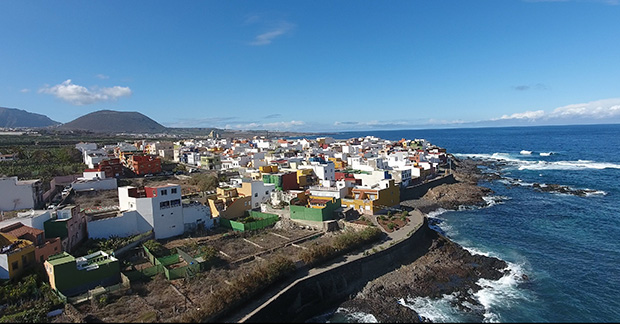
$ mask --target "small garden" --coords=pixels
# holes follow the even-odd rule
[[[382,228],[387,232],[392,232],[399,229],[404,226],[409,222],[408,213],[407,211],[401,211],[403,212],[392,214],[389,210],[387,215],[381,215],[377,216],[377,221]]]

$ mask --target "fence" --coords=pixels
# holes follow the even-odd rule
[[[113,253],[115,257],[119,257],[126,253],[128,251],[134,248],[144,242],[150,239],[154,239],[154,234],[152,230],[149,230],[151,231],[139,235],[133,238],[131,243],[130,243],[123,247],[119,249],[114,251]]]
[[[254,211],[250,211],[249,214],[251,216],[258,219],[258,220],[252,222],[244,223],[236,221],[226,219],[222,218],[220,221],[220,226],[241,232],[261,229],[276,223],[279,219],[278,215],[259,212]]]
[[[177,248],[177,253],[167,256],[156,258],[144,245],[143,248],[150,262],[153,266],[139,270],[136,269],[128,273],[129,277],[137,279],[138,278],[151,277],[159,273],[163,273],[168,280],[172,280],[181,278],[185,278],[201,271],[203,267],[203,263],[195,259],[183,251]],[[188,264],[186,265],[172,268],[168,266],[177,264],[181,262],[181,258]]]

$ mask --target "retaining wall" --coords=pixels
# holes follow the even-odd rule
[[[335,268],[301,280],[284,290],[276,297],[246,318],[244,322],[303,322],[312,317],[320,314],[340,303],[363,288],[367,282],[396,269],[402,265],[410,263],[425,253],[431,245],[435,232],[428,227],[426,217],[421,227],[409,237],[384,250],[379,251],[368,256],[345,264]]]
[[[444,184],[451,184],[459,182],[454,178],[453,174],[449,174],[449,175],[434,179],[425,183],[413,186],[406,187],[401,189],[400,198],[401,201],[414,199],[418,199],[425,195],[430,189],[438,186]]]

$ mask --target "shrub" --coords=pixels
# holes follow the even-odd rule
[[[301,252],[299,256],[302,261],[309,266],[313,266],[321,263],[329,259],[334,256],[336,251],[335,248],[330,245],[326,244],[321,244],[319,245],[314,245],[307,249]]]
[[[157,258],[170,255],[172,252],[166,248],[160,243],[154,240],[149,240],[143,243],[143,245]]]
[[[216,291],[200,304],[199,308],[184,313],[181,318],[181,322],[195,322],[214,321],[214,317],[231,308],[249,299],[258,292],[266,288],[273,283],[285,277],[295,271],[296,267],[293,261],[281,256],[277,256],[266,264],[261,265],[245,276],[240,276],[233,280],[230,285]]]
[[[391,222],[387,224],[388,229],[392,230],[396,227],[398,226],[394,223],[392,222]]]

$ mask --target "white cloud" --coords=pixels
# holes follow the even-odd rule
[[[259,46],[271,44],[274,39],[280,36],[285,35],[291,32],[295,26],[294,24],[286,22],[282,22],[277,26],[267,31],[256,36],[253,41],[249,43],[250,45]]]
[[[22,93],[27,93],[31,91],[30,89],[26,88],[22,89],[19,91]]]
[[[81,106],[103,101],[114,101],[122,97],[130,96],[132,93],[131,89],[127,87],[116,86],[108,88],[102,88],[94,87],[90,89],[79,85],[73,84],[70,79],[68,79],[60,84],[52,86],[46,86],[38,90],[39,93],[51,94],[60,99],[75,105]]]
[[[305,125],[305,122],[301,121],[292,120],[290,121],[286,121],[267,123],[259,123],[253,122],[254,123],[237,124],[232,125],[228,124],[223,128],[229,129],[252,130],[260,129],[273,130],[288,130],[296,127]]]
[[[503,115],[503,117],[491,119],[491,121],[506,120],[544,120],[573,119],[577,121],[585,119],[600,119],[616,117],[620,117],[620,98],[611,98],[609,99],[605,99],[583,103],[568,105],[556,108],[552,112],[548,113],[542,110],[532,111],[528,111],[521,113],[515,113],[511,115]]]
[[[94,77],[104,80],[105,79],[109,79],[109,76],[102,74],[98,74]]]
[[[521,113],[515,113],[511,115],[503,115],[503,116],[499,118],[493,119],[491,120],[499,120],[499,119],[503,120],[510,119],[537,119],[541,118],[545,116],[545,112],[543,110],[539,110],[537,111],[528,111]]]
[[[568,105],[554,109],[549,115],[549,117],[557,117],[561,118],[572,117],[586,117],[599,119],[620,116],[620,98],[613,98],[609,99],[606,99],[584,103]]]

